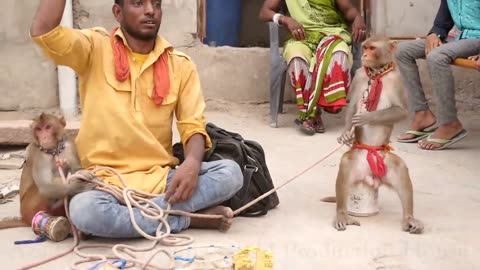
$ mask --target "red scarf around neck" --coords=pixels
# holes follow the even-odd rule
[[[365,67],[365,70],[367,75],[372,82],[368,97],[365,103],[367,111],[372,112],[370,111],[375,111],[377,108],[382,91],[383,90],[382,77],[389,72],[394,69],[393,62],[392,64],[388,64],[384,67],[382,69],[378,74],[372,74],[372,72],[369,68]]]
[[[161,105],[164,98],[168,95],[170,88],[170,83],[168,61],[168,54],[166,49],[162,54],[156,61],[154,64],[154,80],[155,86],[152,95],[153,102],[157,105]],[[113,50],[115,69],[116,76],[117,80],[122,82],[128,79],[130,75],[130,68],[128,58],[127,48],[123,42],[124,41],[120,38],[115,37],[115,34],[118,29],[118,27],[112,30],[111,37],[111,45]]]

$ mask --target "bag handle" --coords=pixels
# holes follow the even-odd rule
[[[246,165],[244,171],[244,178],[248,179],[247,183],[250,185],[253,174],[258,171],[258,168],[254,166],[250,166]],[[263,210],[253,213],[240,213],[241,216],[248,217],[256,217],[266,215],[268,212],[268,204],[265,204],[265,206]],[[262,186],[258,186],[262,194],[264,194],[270,190],[264,190]],[[248,191],[249,186],[248,185],[246,189],[247,193]],[[268,199],[268,196],[267,198],[264,199]]]

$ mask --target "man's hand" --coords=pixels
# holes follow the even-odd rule
[[[294,19],[290,17],[286,16],[283,16],[281,19],[285,27],[286,27],[296,40],[301,41],[299,40],[303,40],[306,38],[306,34],[304,29],[303,26]]]
[[[475,55],[477,56],[471,56],[467,59],[471,60],[476,61],[476,67],[479,72],[480,70],[480,55]]]
[[[165,195],[165,201],[172,204],[185,202],[191,198],[196,189],[198,181],[198,177],[200,169],[200,164],[194,160],[186,159],[178,168],[173,176],[169,187]]]
[[[425,54],[428,55],[432,49],[438,47],[443,44],[442,42],[434,32],[426,37],[425,44]]]

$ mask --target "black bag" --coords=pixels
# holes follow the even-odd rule
[[[204,155],[204,161],[212,161],[225,159],[229,159],[237,162],[242,170],[244,181],[242,188],[230,199],[222,204],[229,207],[233,210],[236,210],[274,188],[273,182],[266,164],[265,158],[265,154],[261,145],[254,141],[244,139],[240,134],[227,131],[211,123],[207,123],[206,130],[212,141],[212,148]],[[261,216],[266,214],[271,209],[275,207],[279,204],[279,199],[277,193],[275,192],[238,214],[241,216]],[[174,154],[182,163],[184,159],[182,143],[178,143],[173,146],[174,150]]]

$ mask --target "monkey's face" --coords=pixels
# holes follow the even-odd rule
[[[34,132],[35,138],[36,138],[39,145],[45,149],[51,149],[55,148],[57,144],[54,129],[51,124],[47,122],[48,123],[40,123],[35,126]]]
[[[370,45],[364,45],[363,48],[363,53],[361,58],[363,66],[369,68],[376,68],[378,64],[378,51],[377,47],[374,46],[369,44]]]
[[[368,68],[377,69],[381,68],[387,64],[391,63],[393,60],[393,55],[395,47],[395,43],[388,40],[380,40],[372,41],[368,40],[364,42],[362,47],[363,51],[362,58],[361,58],[363,66]]]
[[[61,140],[63,135],[65,124],[66,124],[64,118],[58,118],[54,116],[50,115],[42,114],[39,118],[35,119],[32,125],[32,128],[35,142],[40,146],[45,149],[52,149],[56,147]]]

